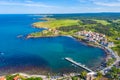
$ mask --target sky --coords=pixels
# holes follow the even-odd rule
[[[120,0],[0,0],[0,14],[42,14],[59,13],[88,13],[105,12],[120,12]]]

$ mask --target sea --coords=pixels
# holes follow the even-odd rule
[[[73,58],[72,59],[85,65],[91,69],[93,69],[97,67],[103,62],[105,57],[105,53],[104,50],[100,49],[100,48],[88,46],[85,44],[73,38],[65,36],[52,37],[46,38],[36,38],[26,39],[25,37],[29,34],[33,32],[36,32],[44,30],[42,29],[33,28],[32,25],[35,22],[42,22],[44,21],[39,19],[44,17],[42,15],[22,14],[1,14],[0,17],[0,75],[5,74],[7,74],[21,72],[32,74],[45,74],[49,73],[56,74],[66,73],[75,72],[80,72],[84,70],[77,66],[76,66],[65,60],[65,57]],[[23,37],[18,37],[18,36],[22,36]]]

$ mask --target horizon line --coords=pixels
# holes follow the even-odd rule
[[[44,14],[42,15],[47,14],[90,14],[99,13],[97,14],[102,13],[120,13],[120,12],[82,12],[84,13],[80,12],[82,13],[78,12],[73,13],[75,12],[71,13],[0,13],[0,15],[3,14],[34,14],[32,15],[37,14]]]

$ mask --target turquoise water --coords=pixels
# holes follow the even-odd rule
[[[70,63],[64,60],[65,57],[69,57],[77,61],[82,63],[91,68],[93,68],[99,65],[103,60],[105,56],[104,51],[101,49],[88,46],[87,46],[80,42],[76,40],[69,37],[60,36],[58,37],[46,38],[28,39],[21,38],[17,38],[18,35],[22,35],[26,36],[28,34],[32,32],[40,31],[43,29],[38,29],[32,28],[31,24],[38,21],[38,20],[34,18],[39,18],[42,16],[23,15],[0,15],[0,52],[4,52],[0,54],[0,73],[4,73],[19,72],[27,72],[40,73],[45,71],[54,72],[66,72],[79,71],[82,69],[75,69],[75,67]]]

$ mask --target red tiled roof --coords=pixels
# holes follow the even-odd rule
[[[16,78],[15,76],[13,80],[19,80],[20,78],[20,76],[16,76]]]
[[[0,77],[0,80],[5,80],[7,79],[3,76],[4,77]]]

